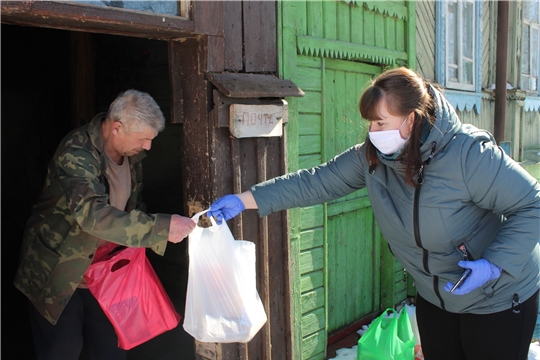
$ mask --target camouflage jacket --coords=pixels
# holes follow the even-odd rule
[[[108,188],[108,168],[101,131],[101,124],[104,114],[99,114],[88,124],[71,132],[62,140],[48,166],[47,176],[40,196],[26,225],[22,243],[20,263],[14,281],[15,286],[27,296],[41,314],[52,324],[56,323],[62,312],[90,265],[100,239],[131,247],[148,247],[158,254],[163,255],[166,249],[170,223],[170,215],[162,214],[146,214],[141,198],[142,180],[142,160],[145,156],[144,151],[129,158],[131,178],[131,194],[124,212],[109,205]]]

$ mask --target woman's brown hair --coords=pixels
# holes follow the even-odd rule
[[[420,141],[423,128],[426,119],[432,126],[434,122],[433,109],[433,100],[428,91],[428,83],[409,68],[400,67],[386,71],[374,79],[371,84],[364,92],[359,101],[359,108],[361,116],[368,121],[380,120],[379,105],[381,100],[385,98],[389,113],[395,116],[405,116],[414,112],[413,128],[409,140],[398,158],[406,164],[405,182],[412,186],[416,186],[415,178],[422,164],[420,153]],[[370,172],[374,171],[379,161],[376,148],[370,141],[368,136],[365,142],[367,159],[370,165]]]

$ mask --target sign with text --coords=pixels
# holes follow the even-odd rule
[[[232,104],[230,107],[230,130],[232,135],[237,138],[256,137],[282,137],[283,123],[284,113],[288,109],[281,105],[256,105]]]

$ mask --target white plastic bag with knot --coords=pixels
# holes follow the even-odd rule
[[[268,320],[264,308],[256,288],[256,261],[255,244],[249,241],[235,240],[225,221],[219,226],[211,217],[212,226],[207,228],[197,226],[189,236],[189,271],[184,323],[183,328],[196,339],[202,342],[216,342],[220,343],[243,342],[249,342]],[[193,216],[192,219],[197,223],[204,211]]]

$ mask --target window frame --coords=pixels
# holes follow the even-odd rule
[[[482,19],[482,2],[477,0],[444,0],[436,2],[436,74],[437,82],[446,88],[458,91],[477,92],[481,92],[481,45],[482,37],[481,33]],[[474,11],[473,17],[474,25],[473,49],[474,53],[472,58],[473,64],[473,84],[466,84],[462,82],[456,82],[449,80],[448,69],[449,67],[447,55],[448,34],[447,27],[447,9],[448,3],[453,2],[457,3],[459,8],[462,8],[463,1],[472,3]],[[459,53],[458,66],[458,72],[462,62],[462,57]],[[460,27],[458,25],[458,31],[461,35]],[[458,15],[458,19],[462,18]]]
[[[520,86],[522,90],[526,92],[527,96],[540,96],[540,86],[539,82],[540,78],[540,1],[535,0],[538,4],[537,8],[538,14],[537,13],[538,18],[537,22],[525,18],[525,11],[522,11],[522,33],[521,54],[523,57],[524,51],[523,51],[525,42],[524,39],[524,30],[527,25],[531,29],[536,29],[537,33],[537,40],[536,49],[532,49],[532,40],[531,31],[529,31],[529,52],[528,50],[529,58],[529,73],[527,74],[523,72],[523,62],[520,63]],[[534,64],[533,57],[533,51],[530,50],[536,50],[537,61],[536,78],[536,89],[531,90],[528,85],[526,89],[524,86],[524,78],[529,79],[533,77],[531,69]]]

